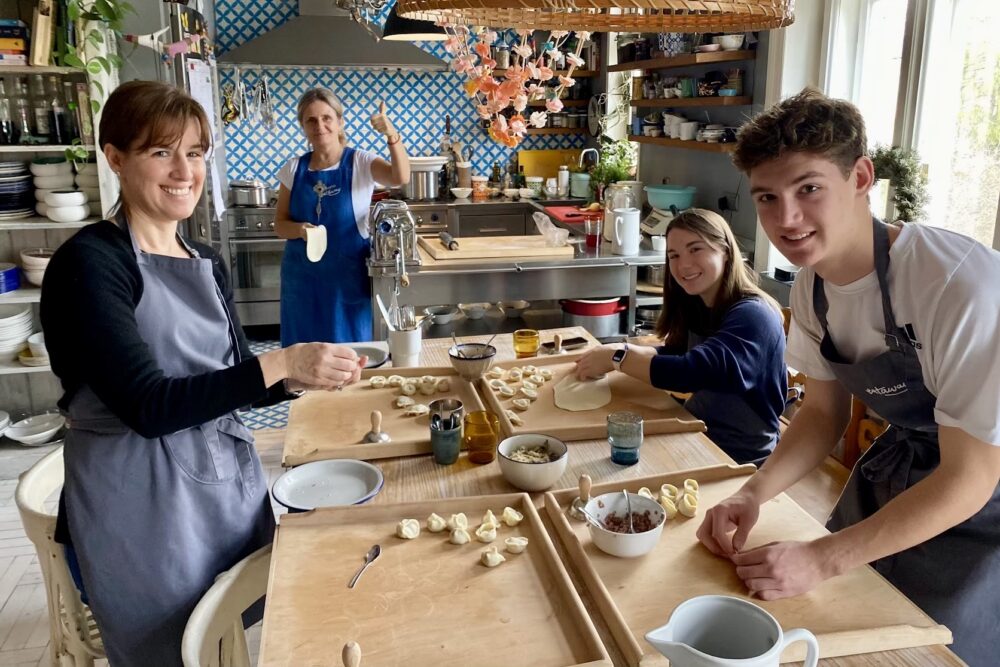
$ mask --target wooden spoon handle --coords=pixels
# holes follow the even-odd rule
[[[371,413],[371,418],[372,432],[376,434],[381,433],[382,413],[378,410],[373,410]]]
[[[562,336],[559,334],[554,334],[554,352],[557,353],[561,352],[562,348]]]
[[[342,653],[342,659],[344,667],[360,667],[361,661],[361,649],[357,642],[351,641],[344,645]]]
[[[592,486],[592,479],[588,474],[584,473],[579,477],[579,497],[583,503],[587,503],[590,498],[590,494]]]

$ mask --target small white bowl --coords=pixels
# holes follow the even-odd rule
[[[649,531],[638,533],[619,533],[594,526],[590,521],[586,522],[592,539],[597,548],[613,556],[629,558],[647,554],[655,548],[661,536],[665,520],[664,510],[657,501],[632,493],[628,493],[629,500],[633,514],[641,514],[648,510],[655,526]],[[612,514],[625,517],[627,513],[625,499],[622,492],[613,492],[590,498],[585,508],[589,514],[603,524],[606,517]]]
[[[38,188],[37,183],[35,188],[34,193],[36,201],[44,203],[46,196],[50,193],[54,191],[53,189],[46,189]]]
[[[527,309],[531,305],[529,301],[521,300],[517,300],[515,301],[503,301],[498,304],[502,309],[507,317],[512,319],[520,317]]]
[[[45,201],[40,201],[36,203],[35,209],[38,214],[43,217],[47,217],[48,205],[43,202]]]
[[[451,346],[448,351],[449,359],[453,368],[463,379],[474,381],[482,377],[490,368],[494,361],[497,351],[495,346],[478,343],[461,343],[456,346]]]
[[[92,162],[74,162],[73,165],[75,170],[77,174],[96,174],[97,167],[96,163]]]
[[[492,303],[485,302],[479,303],[459,304],[459,307],[466,317],[471,320],[477,320],[483,318],[488,311],[492,308]]]
[[[49,441],[65,423],[64,417],[56,413],[47,413],[38,415],[22,420],[11,425],[4,434],[11,439],[26,445],[39,445]]]
[[[534,189],[530,188],[519,188],[518,193],[520,198],[525,198],[529,199],[535,197],[537,194]]]
[[[505,196],[512,199],[519,198],[520,189],[516,188],[507,188],[502,191]]]
[[[698,52],[713,52],[718,51],[722,48],[720,44],[706,44],[698,46],[694,49]]]
[[[498,460],[503,477],[512,485],[519,489],[530,492],[540,492],[553,486],[565,473],[568,463],[568,447],[564,442],[544,434],[524,434],[510,437],[500,442],[497,448]],[[541,463],[527,463],[516,461],[510,458],[513,451],[521,447],[528,447],[542,445],[548,448],[550,455],[550,461]]]
[[[82,188],[90,188],[99,187],[99,179],[97,173],[80,173],[82,174],[77,174],[75,179],[76,185]]]
[[[424,308],[425,315],[431,318],[434,324],[439,325],[448,324],[459,315],[459,309],[453,306],[442,305],[444,306],[433,306]]]
[[[367,462],[349,459],[331,459],[307,463],[288,470],[277,479],[272,487],[272,494],[275,500],[293,512],[303,512],[322,507],[332,507],[367,503],[380,492],[384,484],[384,477],[380,469]]]
[[[64,161],[52,163],[54,162],[37,163],[33,162],[29,164],[29,168],[32,175],[37,176],[55,176],[71,174],[72,170],[70,163]]]
[[[31,248],[20,251],[20,257],[22,265],[26,269],[44,269],[51,259],[55,252],[52,248]]]
[[[31,284],[40,287],[42,284],[45,270],[43,269],[38,271],[34,270],[22,269],[22,273],[24,274],[26,280]]]
[[[462,187],[455,187],[450,190],[453,195],[454,196],[459,199],[466,199],[470,196],[472,192],[472,188]]]
[[[50,176],[35,176],[33,180],[36,189],[54,190],[72,188],[74,183],[74,179],[71,173],[66,174]]]
[[[743,44],[744,40],[744,34],[730,34],[728,35],[721,35],[713,38],[713,43],[720,45],[723,51],[732,51],[739,50]]]
[[[62,207],[49,206],[47,213],[47,217],[54,222],[77,222],[86,219],[90,213],[89,205],[80,205],[78,206],[60,206]]]
[[[29,349],[34,357],[47,357],[48,355],[44,340],[44,332],[38,332],[31,335],[27,340]]]
[[[73,190],[55,190],[45,195],[44,203],[51,207],[79,206],[87,204],[87,196],[84,192]]]

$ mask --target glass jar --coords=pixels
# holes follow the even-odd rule
[[[620,183],[612,183],[604,189],[604,239],[610,242],[613,234],[615,217],[624,210],[641,208],[631,185]]]
[[[510,52],[509,47],[505,44],[501,44],[494,48],[494,58],[496,61],[495,69],[508,69],[510,66]]]

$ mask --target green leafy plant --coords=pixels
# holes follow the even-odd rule
[[[893,188],[892,200],[898,221],[907,222],[917,221],[923,218],[928,200],[927,187],[927,180],[918,156],[915,151],[895,146],[877,145],[871,154],[876,179],[886,179]]]
[[[592,168],[590,172],[591,178],[590,182],[591,190],[595,192],[596,199],[600,199],[600,194],[607,185],[614,182],[631,179],[635,172],[636,164],[636,151],[632,143],[627,140],[612,140],[602,136],[602,142],[598,164]]]
[[[68,18],[75,23],[82,21],[84,26],[83,39],[75,45],[66,44],[60,57],[64,65],[84,70],[91,76],[90,84],[101,99],[106,95],[103,85],[95,78],[103,72],[109,75],[122,67],[124,61],[116,52],[116,44],[106,44],[108,34],[117,40],[122,34],[124,19],[129,12],[136,13],[133,5],[123,0],[70,0],[67,8]],[[99,50],[106,45],[105,55],[87,56],[87,45]],[[99,100],[91,98],[92,113],[97,113],[101,105]],[[92,22],[100,25],[87,24]]]

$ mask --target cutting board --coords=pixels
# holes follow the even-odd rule
[[[634,492],[644,485],[656,493],[664,482],[680,486],[687,477],[700,482],[699,512],[692,520],[679,516],[668,521],[656,549],[644,556],[628,560],[606,554],[596,548],[584,523],[568,518],[564,511],[579,493],[574,489],[545,494],[545,509],[568,553],[570,566],[578,572],[609,626],[630,667],[668,665],[667,660],[644,641],[643,634],[666,623],[675,607],[691,597],[710,594],[729,595],[748,600],[772,613],[785,630],[802,627],[811,631],[819,641],[821,658],[948,643],[952,641],[950,630],[934,621],[867,565],[826,581],[811,592],[788,599],[767,602],[749,598],[732,562],[709,553],[697,540],[696,533],[706,510],[738,490],[754,472],[756,467],[721,465],[638,479],[594,484],[591,497],[625,488]],[[784,493],[761,507],[759,521],[750,534],[747,549],[782,540],[810,540],[829,533]],[[782,663],[804,659],[804,645],[796,642],[782,654]]]
[[[599,219],[603,217],[603,211],[589,212],[581,211],[577,206],[544,206],[545,212],[560,222],[567,224],[581,224],[588,219]]]
[[[511,369],[530,365],[551,370],[554,377],[538,388],[538,397],[525,412],[514,411],[524,423],[516,426],[506,414],[507,409],[513,410],[512,399],[522,397],[519,392],[511,398],[503,397],[489,385],[489,378],[479,379],[478,387],[486,405],[500,417],[501,427],[507,436],[531,433],[542,433],[565,441],[599,439],[607,436],[607,415],[616,411],[628,411],[640,414],[644,420],[644,435],[684,432],[701,432],[706,430],[705,424],[692,415],[668,393],[622,373],[615,372],[608,375],[612,396],[610,404],[594,410],[572,412],[556,407],[554,399],[554,386],[565,377],[574,372],[576,360],[586,353],[577,353],[524,359],[494,364],[494,368]],[[519,390],[521,382],[508,382],[509,386]]]
[[[260,650],[260,666],[338,665],[342,646],[350,640],[360,644],[363,667],[430,665],[437,667],[611,667],[611,660],[527,494],[512,494],[442,499],[403,504],[326,509],[282,517],[273,545]],[[447,519],[452,513],[465,512],[472,531],[488,508],[498,517],[507,505],[525,515],[517,527],[501,526],[492,545],[474,541],[460,546],[448,543],[449,532],[429,533],[425,521],[432,511]],[[351,590],[346,586],[371,546],[378,543],[383,550]],[[420,536],[405,541],[393,535],[398,522],[407,517],[421,522]],[[489,546],[496,546],[507,560],[493,569],[480,564],[480,554]],[[504,552],[504,539],[516,535],[528,537],[528,548],[518,555]]]
[[[524,236],[462,237],[458,239],[460,250],[448,250],[438,237],[417,236],[420,244],[434,260],[454,259],[539,258],[571,258],[575,255],[573,246],[551,247],[546,246],[544,237],[537,235]]]
[[[282,462],[286,468],[311,461],[339,458],[350,458],[366,460],[430,453],[429,416],[407,417],[404,409],[394,407],[393,402],[402,393],[398,387],[370,388],[369,379],[375,375],[413,377],[428,375],[449,379],[450,390],[429,395],[418,393],[411,397],[418,403],[428,404],[437,399],[456,398],[462,401],[466,411],[483,410],[483,405],[472,384],[462,378],[451,368],[418,368],[370,369],[363,371],[359,382],[337,392],[311,391],[291,403]],[[364,435],[371,430],[371,410],[380,410],[383,416],[382,429],[393,439],[388,443],[362,443]]]
[[[582,149],[549,149],[547,150],[520,150],[517,155],[519,167],[523,167],[525,176],[539,176],[545,178],[556,177],[560,166],[564,165],[571,167],[579,164],[580,156]]]

